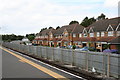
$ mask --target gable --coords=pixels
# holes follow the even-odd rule
[[[87,32],[86,28],[84,28],[82,33],[87,33]]]
[[[106,31],[114,31],[113,27],[110,25],[109,25]]]
[[[65,34],[69,32],[65,29],[64,28],[63,34]]]
[[[87,32],[89,33],[93,33],[94,32],[93,27],[90,27],[89,31]]]
[[[120,23],[119,23],[115,31],[120,31]]]

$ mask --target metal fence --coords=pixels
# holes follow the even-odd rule
[[[92,71],[93,67],[95,68],[97,72],[108,76],[108,77],[111,76],[118,78],[120,78],[120,55],[118,54],[105,53],[99,52],[82,52],[69,49],[65,49],[49,47],[37,46],[25,45],[9,43],[3,43],[3,46],[17,50],[21,52],[25,52],[23,53],[34,55],[38,57],[43,58],[54,61],[59,62],[63,63],[61,64],[66,64],[75,66],[81,69],[83,69],[87,71]]]

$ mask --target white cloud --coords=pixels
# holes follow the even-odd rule
[[[92,17],[93,16],[97,16],[102,12],[100,11],[96,12],[99,7],[102,5],[98,3],[103,0],[91,0],[91,3],[94,2],[96,2],[96,4],[77,4],[76,6],[76,4],[68,6],[69,5],[64,5],[57,3],[54,2],[54,0],[0,0],[0,26],[5,26],[5,28],[3,28],[3,33],[13,33],[20,34],[35,33],[39,32],[41,28],[46,27],[52,26],[54,27],[66,25],[72,20],[78,20],[79,22],[86,16]],[[77,2],[85,2],[82,0],[77,0]],[[107,0],[106,0],[105,4],[108,4]],[[74,0],[71,1],[74,2]],[[112,16],[114,16],[113,14]]]

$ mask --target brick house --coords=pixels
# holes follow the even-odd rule
[[[53,41],[51,41],[55,43],[53,44],[57,44],[54,46],[62,46],[73,45],[73,41],[74,43],[73,39],[72,35],[73,37],[73,32],[76,28],[76,26],[77,28],[79,24],[71,24],[73,25],[69,25],[63,26],[57,30],[53,31],[54,33],[55,34],[52,33],[54,37]],[[76,38],[77,40],[77,37]]]
[[[114,18],[102,20],[97,21],[86,28],[78,24],[74,24],[63,26],[60,28],[56,30],[54,29],[47,29],[37,34],[36,38],[33,41],[33,43],[40,44],[38,45],[54,46],[54,47],[59,46],[76,45],[80,47],[88,46],[93,47],[94,47],[99,50],[101,51],[104,50],[104,46],[106,46],[109,42],[110,41],[118,37],[119,35],[120,37],[120,17],[116,17],[118,18]]]
[[[100,49],[101,51],[105,48],[103,47],[108,44],[108,41],[110,41],[118,36],[120,36],[120,17],[116,17],[118,18],[104,19],[106,20],[100,20],[94,23],[88,27],[88,36],[89,38],[93,38],[96,40],[92,41],[91,42],[92,46],[96,47],[96,49]]]
[[[48,29],[44,30],[43,31],[38,33],[33,41],[33,44],[36,44],[45,46],[49,46],[49,32],[55,29],[53,29],[52,27],[52,29]]]
[[[120,50],[120,36],[118,36],[118,37],[110,41],[109,40],[110,49],[116,49]]]

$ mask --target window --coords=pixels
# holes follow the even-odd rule
[[[82,37],[82,34],[79,34],[79,37]]]
[[[104,32],[101,32],[101,37],[105,36],[104,35]]]
[[[60,38],[60,35],[57,37]]]
[[[54,37],[52,36],[54,35],[50,35],[50,38]]]
[[[109,31],[108,34],[108,36],[113,36],[113,31]]]
[[[67,37],[68,37],[68,33],[65,33],[64,36]]]
[[[60,35],[60,38],[62,38],[62,35]]]
[[[73,34],[73,37],[76,37],[76,34]]]
[[[117,31],[117,36],[120,36],[120,31]]]
[[[48,38],[47,34],[45,37],[46,38]]]
[[[58,36],[54,37],[57,38],[58,38]]]
[[[87,33],[82,34],[85,36],[83,37],[87,37]]]
[[[78,42],[78,45],[82,45],[81,42]]]
[[[90,37],[94,37],[94,33],[90,33]]]
[[[97,37],[100,37],[100,33],[98,31],[97,33]]]

